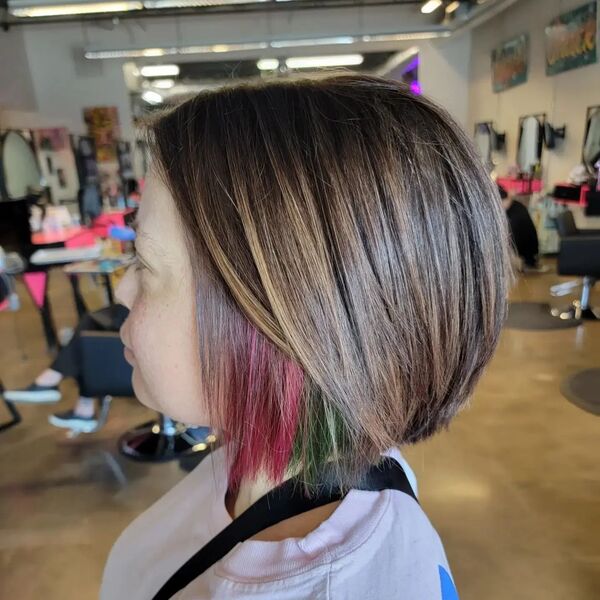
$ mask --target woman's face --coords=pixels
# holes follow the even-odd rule
[[[150,173],[138,211],[136,244],[138,264],[130,267],[117,288],[117,300],[131,310],[120,332],[125,348],[125,358],[133,367],[132,383],[136,396],[143,404],[185,424],[207,425],[207,411],[203,410],[200,395],[199,366],[195,309],[195,293],[189,256],[173,199],[158,177]]]

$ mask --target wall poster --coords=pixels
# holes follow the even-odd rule
[[[546,44],[546,75],[553,75],[573,69],[597,62],[597,43],[596,39],[597,23],[597,4],[595,0],[556,17],[545,30]]]
[[[528,73],[528,58],[529,38],[528,34],[522,34],[501,44],[492,50],[491,60],[492,74],[492,80],[493,92],[498,93],[515,86],[526,82]]]
[[[88,134],[93,137],[95,142],[97,159],[99,163],[116,162],[117,158],[116,144],[120,136],[120,131],[117,107],[90,107],[84,109],[84,117],[88,130]]]

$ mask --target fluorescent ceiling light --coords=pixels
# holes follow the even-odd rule
[[[21,7],[10,8],[10,13],[16,17],[31,17],[29,18],[85,14],[125,12],[143,9],[143,4],[138,1],[114,1],[110,2],[82,3]]]
[[[166,50],[162,48],[148,48],[142,50],[142,55],[145,57],[154,57],[163,56],[166,54]]]
[[[442,0],[428,0],[421,8],[421,12],[425,14],[429,14],[433,12],[437,9],[442,5]]]
[[[279,68],[279,60],[277,59],[265,58],[267,59],[261,59],[257,61],[257,68],[262,71],[266,71],[275,70]]]
[[[349,55],[323,56],[290,58],[285,61],[288,68],[292,69],[315,68],[332,67],[353,66],[362,64],[364,60],[363,56],[359,54],[353,54]]]
[[[180,69],[178,65],[172,64],[164,64],[162,65],[149,65],[141,67],[140,72],[143,77],[168,77],[175,76],[179,75]]]
[[[216,53],[259,50],[263,50],[268,48],[268,44],[265,42],[253,42],[251,43],[217,44],[216,45],[196,46],[187,46],[178,48],[176,53],[183,54],[199,54]]]
[[[270,42],[270,46],[274,48],[282,48],[303,46],[320,45],[353,44],[356,41],[354,37],[350,36],[340,36],[336,37],[311,39],[285,40],[278,40]]]
[[[246,4],[258,2],[264,2],[268,0],[144,0],[144,7],[148,9],[177,8],[221,6],[239,4]]]
[[[454,0],[448,5],[446,7],[445,12],[449,14],[454,12],[460,6],[460,2],[458,0]]]
[[[418,32],[391,34],[362,35],[361,41],[366,42],[380,42],[403,41],[415,40],[432,39],[451,36],[451,31],[447,30],[442,30],[440,31]]]
[[[163,89],[170,89],[174,87],[175,83],[176,82],[172,79],[169,78],[165,79],[161,79],[153,80],[152,82],[152,86],[156,88]]]
[[[144,101],[150,104],[156,105],[162,103],[163,99],[161,95],[157,92],[152,90],[147,90],[141,96]]]

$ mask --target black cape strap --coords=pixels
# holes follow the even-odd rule
[[[280,522],[319,507],[342,499],[343,495],[338,487],[325,486],[317,493],[307,497],[297,479],[293,477],[258,500],[197,552],[168,580],[152,600],[168,600],[198,577],[214,564],[223,558],[239,543],[245,541],[260,532]],[[406,475],[400,463],[386,456],[380,463],[371,467],[361,484],[354,488],[371,491],[380,491],[388,489],[394,489],[405,493],[417,500]]]

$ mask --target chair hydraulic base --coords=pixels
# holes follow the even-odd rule
[[[575,301],[572,306],[561,309],[555,308],[551,311],[552,315],[563,320],[600,320],[600,310],[590,308],[592,307],[583,308],[580,306],[579,301]]]
[[[571,306],[563,309],[554,308],[550,311],[552,315],[563,320],[600,320],[600,310],[592,308],[589,303],[591,291],[596,281],[594,277],[586,276],[582,282],[582,291],[580,299],[573,302]],[[559,288],[565,288],[565,292],[570,290],[576,282],[570,282],[554,286],[551,290],[552,295],[563,295],[563,291]]]
[[[200,443],[187,433],[187,428],[183,425],[161,415],[160,420],[147,422],[121,436],[119,443],[119,449],[124,456],[141,462],[164,462],[191,456],[195,454],[207,451],[207,444]]]

